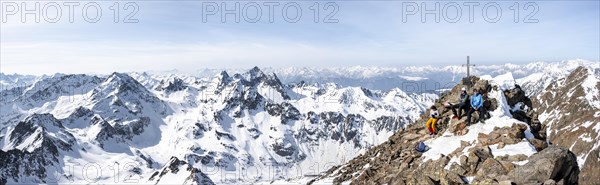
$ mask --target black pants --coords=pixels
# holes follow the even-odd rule
[[[453,114],[459,117],[459,118],[462,117],[462,112],[463,110],[467,110],[469,109],[468,105],[467,105],[463,103],[458,103],[460,104],[451,105],[450,107],[452,110]],[[458,108],[458,112],[457,114],[457,110]]]
[[[471,108],[468,113],[467,116],[467,121],[466,119],[467,125],[470,125],[471,123],[471,121],[472,113],[476,111],[480,112],[478,113],[479,115],[477,121],[474,122],[476,123],[480,121],[485,118],[486,113],[485,115],[485,110],[482,105],[482,107],[481,107],[477,109]]]

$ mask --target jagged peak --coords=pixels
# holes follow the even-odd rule
[[[68,76],[66,74],[62,73],[54,73],[56,74],[52,74],[52,75],[48,77],[51,78],[59,78],[64,76]]]
[[[261,69],[256,66],[254,67],[248,71],[240,75],[247,81],[248,81],[252,82],[256,80],[261,80],[266,76],[267,76]]]
[[[216,83],[228,83],[231,79],[231,77],[227,71],[224,70],[222,71],[213,77],[213,82]],[[233,76],[237,75],[239,74],[236,74]]]
[[[34,125],[38,125],[45,128],[53,127],[64,128],[63,126],[58,119],[56,119],[51,113],[38,114],[35,113],[27,117],[20,123],[24,123]]]
[[[111,89],[118,89],[120,93],[121,92],[128,91],[132,91],[132,90],[137,92],[139,90],[149,93],[147,89],[139,82],[127,74],[125,73],[119,73],[115,72],[110,75],[100,87],[102,89],[106,89],[104,90]]]
[[[590,75],[595,75],[596,71],[600,69],[600,68],[596,68],[593,66],[580,66],[573,70],[572,75],[576,76],[580,76],[585,75],[583,76]]]
[[[30,115],[16,125],[9,135],[9,139],[11,147],[7,148],[21,148],[25,149],[30,152],[40,147],[44,141],[46,142],[47,133],[54,133],[50,135],[53,137],[59,137],[70,134],[59,134],[59,132],[63,132],[64,128],[60,121],[56,119],[53,115],[48,113],[42,114],[34,114]],[[36,138],[32,140],[27,138]],[[72,138],[66,138],[67,141]]]
[[[160,91],[174,92],[186,89],[188,87],[187,86],[184,81],[180,78],[173,76],[168,78],[165,80],[161,80],[160,84],[154,89]]]
[[[41,90],[53,85],[64,86],[73,85],[72,83],[76,82],[76,80],[80,80],[82,79],[87,81],[88,80],[94,81],[97,80],[99,81],[101,78],[84,74],[71,74],[65,75],[63,74],[57,75],[56,74],[52,76],[47,78],[41,78],[35,82],[33,84],[30,88],[30,89],[37,90]]]
[[[257,73],[255,74],[263,73],[264,74],[261,69],[257,66],[254,67],[248,71],[251,73]]]
[[[569,74],[555,82],[556,83],[560,85],[561,88],[564,84],[579,84],[583,85],[583,82],[587,80],[587,79],[591,79],[598,78],[596,74],[595,75],[596,72],[594,68],[590,66],[579,66],[569,73]]]
[[[92,115],[94,113],[91,110],[82,106],[78,106],[69,116],[69,118],[76,118],[86,116]]]
[[[230,77],[231,76],[227,73],[228,72],[224,70],[222,71],[217,75],[222,79],[225,79]]]
[[[136,80],[134,79],[130,76],[128,74],[124,73],[113,72],[108,78],[107,81],[120,81],[125,80],[123,81]]]

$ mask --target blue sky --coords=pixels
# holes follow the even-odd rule
[[[466,55],[470,55],[474,63],[485,64],[522,63],[536,61],[556,61],[581,58],[596,61],[600,60],[600,1],[535,1],[526,8],[526,2],[514,1],[485,1],[474,7],[473,22],[469,21],[468,7],[463,2],[437,1],[334,1],[331,5],[324,1],[305,1],[267,1],[280,4],[274,7],[273,22],[268,19],[269,9],[261,2],[257,2],[262,11],[261,19],[255,23],[248,22],[242,17],[253,18],[256,11],[250,1],[239,1],[241,12],[241,22],[235,23],[233,15],[226,15],[227,21],[223,24],[219,11],[214,15],[206,15],[207,22],[203,22],[203,9],[216,4],[221,11],[224,5],[231,9],[237,1],[135,1],[139,10],[134,17],[139,23],[113,23],[114,13],[110,8],[115,2],[119,3],[121,11],[118,17],[122,20],[133,9],[123,10],[126,1],[98,1],[102,15],[97,23],[89,23],[83,20],[83,6],[91,1],[83,1],[74,8],[74,24],[68,21],[68,8],[62,5],[62,18],[56,23],[50,23],[42,17],[40,23],[35,23],[33,15],[28,15],[26,22],[22,24],[20,12],[10,16],[10,4],[22,9],[21,2],[6,4],[5,0],[0,3],[2,19],[0,27],[0,71],[5,73],[50,74],[58,72],[67,73],[109,73],[113,71],[179,70],[190,71],[205,68],[249,68],[253,66],[272,67],[304,66],[313,67],[354,66],[373,66],[450,65],[463,63]],[[303,15],[296,23],[285,22],[282,14],[284,5],[296,2]],[[426,21],[421,21],[421,8],[432,9],[437,2],[440,6],[440,23],[435,22],[432,14],[425,15]],[[483,18],[494,19],[497,15],[494,6],[489,6],[485,17],[483,9],[489,3],[497,3],[503,13],[495,23],[488,22]],[[339,8],[332,18],[337,19],[337,23],[326,23],[322,21],[335,7]],[[526,16],[533,12],[536,7],[537,11],[532,17],[538,23],[523,23]],[[319,24],[313,21],[315,4],[319,5]],[[54,8],[48,8],[43,14],[51,19],[56,13]],[[458,5],[461,9],[460,19],[456,21],[451,20],[458,13],[453,5]],[[289,6],[287,13],[291,19],[296,13],[293,6]],[[519,8],[518,23],[514,22],[515,12],[516,2]],[[402,19],[416,5],[419,11]],[[96,14],[88,9],[88,16],[93,18]],[[51,1],[41,1],[41,9]],[[27,1],[26,6],[34,6],[33,2]]]

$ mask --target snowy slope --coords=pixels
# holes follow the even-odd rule
[[[335,164],[340,164],[357,155],[362,151],[385,140],[393,133],[414,121],[437,96],[433,94],[420,94],[406,93],[398,89],[381,91],[358,87],[340,87],[335,84],[283,84],[275,74],[267,74],[256,67],[246,72],[232,75],[222,72],[211,78],[201,78],[177,74],[161,75],[142,73],[114,73],[108,76],[70,75],[57,75],[39,80],[28,87],[0,92],[7,103],[2,104],[0,135],[3,162],[15,160],[44,161],[39,163],[15,165],[4,163],[0,169],[0,179],[10,183],[88,183],[92,182],[105,183],[137,182],[142,183],[231,184],[298,179],[308,175],[317,174]],[[52,155],[42,155],[52,149]]]

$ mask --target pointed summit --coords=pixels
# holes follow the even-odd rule
[[[253,67],[250,71],[250,72],[254,72],[258,73],[258,72],[262,73],[261,69],[257,66]]]
[[[224,70],[220,72],[218,76],[222,79],[226,79],[230,77],[230,75]]]
[[[266,76],[264,72],[259,68],[256,66],[252,68],[252,69],[242,75],[244,76],[246,80],[251,82],[257,80],[261,80]]]
[[[108,78],[107,81],[127,81],[136,80],[129,76],[128,74],[124,73],[113,72]]]
[[[119,90],[116,92],[120,94],[123,93],[127,93],[131,92],[134,93],[151,94],[143,85],[133,78],[127,74],[123,73],[119,73],[115,72],[110,75],[99,87],[104,93],[108,94],[115,90]]]

